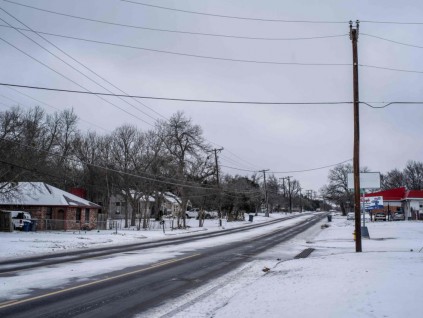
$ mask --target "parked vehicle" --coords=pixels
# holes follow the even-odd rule
[[[398,221],[405,220],[405,215],[402,213],[397,212],[397,214],[396,212],[393,216],[393,220],[395,221]]]
[[[198,218],[200,214],[200,209],[196,208],[192,208],[192,209],[186,211],[186,218],[194,218],[198,219]],[[205,210],[203,211],[204,215],[205,220],[206,219],[217,218],[218,216],[218,212],[216,211],[207,211]]]
[[[29,212],[21,211],[12,211],[11,214],[12,218],[13,226],[15,230],[22,230],[26,224],[28,227],[31,223],[32,225],[31,216]]]
[[[374,221],[386,221],[386,215],[383,213],[376,213],[374,217]]]
[[[353,212],[349,212],[347,215],[347,220],[355,220],[355,213]]]

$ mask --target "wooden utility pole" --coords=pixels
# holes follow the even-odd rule
[[[288,181],[288,189],[289,205],[289,212],[292,213],[292,200],[291,189],[290,178],[293,176],[289,176],[280,178],[278,178],[283,180],[284,194],[285,192],[285,179],[289,180]]]
[[[265,198],[266,209],[265,216],[265,217],[269,217],[268,202],[267,186],[266,181],[266,171],[269,171],[269,169],[266,170],[261,170],[262,173],[263,171],[264,181]]]
[[[354,200],[355,224],[356,252],[362,252],[362,243],[360,215],[360,184],[359,173],[360,169],[359,162],[360,157],[359,154],[360,139],[359,124],[359,93],[358,70],[358,61],[357,44],[359,32],[359,22],[357,19],[355,27],[353,27],[353,22],[350,20],[350,38],[352,42],[353,56],[353,95],[354,101],[353,105],[354,109],[354,142],[353,163],[354,185]]]
[[[215,161],[216,173],[217,184],[218,192],[218,212],[219,222],[219,226],[222,226],[222,220],[221,203],[221,199],[220,182],[219,175],[218,158],[217,153],[222,151],[225,148],[221,147],[223,148],[216,149],[216,148],[209,151],[210,152],[214,152]]]

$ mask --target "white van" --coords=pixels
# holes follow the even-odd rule
[[[17,230],[21,230],[23,229],[25,224],[28,223],[28,225],[32,223],[31,218],[31,216],[29,212],[21,211],[11,211],[11,215],[14,229]]]

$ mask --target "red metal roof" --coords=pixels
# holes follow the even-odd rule
[[[409,190],[407,194],[407,198],[423,198],[423,190]]]
[[[370,193],[365,194],[366,197],[378,196],[382,196],[384,201],[399,201],[411,198],[414,198],[423,199],[423,190],[411,190],[407,191],[404,186],[400,188],[397,188],[386,190]]]
[[[382,196],[383,200],[394,201],[398,201],[402,200],[406,198],[407,191],[406,191],[405,187],[400,187],[402,188],[397,188],[386,190],[371,193],[365,194],[366,197],[377,196]]]

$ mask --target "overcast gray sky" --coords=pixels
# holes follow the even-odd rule
[[[360,69],[360,100],[367,102],[423,101],[423,41],[423,1],[390,1],[294,0],[290,1],[216,0],[199,1],[191,0],[133,0],[146,4],[211,14],[215,16],[168,10],[116,0],[66,0],[12,1],[41,9],[90,19],[156,29],[260,38],[303,38],[333,36],[337,37],[302,40],[258,40],[164,32],[105,24],[50,13],[0,0],[0,12],[0,24],[24,28],[14,17],[36,31],[148,49],[237,60],[326,64],[322,65],[263,64],[200,58],[95,43],[48,35],[42,35],[59,48],[127,93],[135,95],[195,99],[276,102],[352,102],[352,52],[347,20],[360,20],[359,57]],[[106,99],[137,117],[132,116],[95,96],[18,89],[22,92],[59,109],[72,107],[82,120],[80,128],[103,131],[84,122],[88,121],[109,131],[125,123],[132,123],[142,129],[150,129],[157,118],[168,117],[180,109],[203,129],[206,139],[225,148],[220,157],[220,163],[224,166],[248,170],[269,169],[274,172],[311,169],[338,163],[352,158],[353,144],[353,112],[351,104],[327,105],[250,105],[212,104],[149,100],[141,100],[148,108],[132,100],[128,100],[133,106],[111,96]],[[393,105],[380,110],[360,105],[361,144],[361,164],[373,171],[385,172],[394,168],[402,169],[408,160],[422,161],[423,147],[423,105]],[[0,82],[14,84],[76,90],[83,90],[78,84],[91,91],[107,92],[11,28],[0,27]],[[317,190],[327,182],[328,168],[304,173],[277,173],[277,177],[292,176],[300,181],[303,188]],[[18,102],[23,108],[40,104],[6,87],[0,87],[0,109],[4,110]],[[23,33],[115,93],[121,93],[92,74],[51,45],[30,32]],[[313,21],[343,23],[289,23],[263,20]],[[249,174],[243,171],[224,167],[224,172],[234,174]],[[34,58],[74,81],[72,82],[37,62]],[[369,66],[406,70],[419,72],[404,72],[374,68]],[[243,17],[261,20],[235,19],[216,15]],[[422,24],[379,23],[372,22],[418,22]],[[415,46],[407,46],[380,39],[374,36]],[[46,107],[50,113],[55,109]]]

